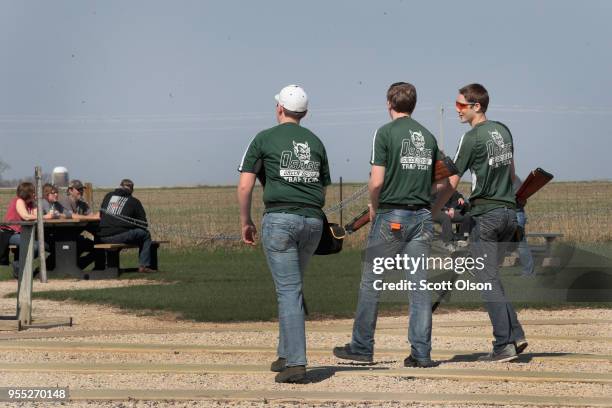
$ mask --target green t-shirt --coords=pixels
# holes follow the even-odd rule
[[[472,178],[472,189],[470,200],[473,206],[471,211],[472,215],[479,215],[496,208],[504,207],[515,208],[516,204],[511,179],[511,167],[513,160],[513,139],[509,130],[503,123],[492,121],[488,121],[478,124],[462,136],[454,161],[459,171],[458,175],[462,176],[468,168],[471,172]]]
[[[297,124],[291,123],[284,123],[258,133],[249,145],[238,168],[239,172],[260,173],[258,166],[262,165],[265,177],[263,201],[266,205],[277,203],[286,203],[290,205],[269,208],[264,212],[281,212],[319,218],[323,217],[322,209],[325,200],[324,187],[331,183],[328,161],[325,147],[319,138],[309,130]],[[290,204],[304,204],[318,208],[294,206]]]
[[[370,164],[385,167],[384,183],[379,199],[380,204],[395,205],[430,205],[431,189],[434,177],[435,161],[443,158],[439,150],[435,137],[424,127],[410,117],[402,117],[396,119],[377,130],[374,136]]]

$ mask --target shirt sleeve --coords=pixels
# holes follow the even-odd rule
[[[238,169],[239,172],[257,173],[256,164],[257,160],[262,158],[262,154],[259,134],[252,139],[242,157],[242,159]]]
[[[443,160],[445,157],[444,153],[440,150],[436,140],[434,137],[435,143],[435,153],[433,154],[433,158],[434,164],[435,166],[435,162],[439,160]]]
[[[385,139],[384,134],[379,128],[375,133],[373,137],[372,146],[372,151],[370,163],[371,165],[384,166],[386,167],[387,163],[387,157],[388,151]]]
[[[77,209],[77,213],[81,215],[91,215],[92,211],[88,203],[85,201],[81,199],[76,204]]]
[[[474,157],[475,155],[473,138],[466,133],[461,137],[454,160],[455,165],[458,170],[458,174],[460,177],[470,168],[473,163]]]
[[[331,184],[331,178],[328,160],[325,148],[323,146],[323,153],[321,162],[320,175],[320,179],[323,186],[327,186]]]
[[[140,220],[146,223],[147,223],[147,221],[146,212],[140,200],[136,199],[135,200],[135,211],[134,218],[138,220]]]

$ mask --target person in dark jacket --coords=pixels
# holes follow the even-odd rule
[[[120,187],[106,195],[103,200],[100,213],[100,225],[98,236],[101,243],[118,243],[135,244],[139,245],[139,267],[138,271],[142,273],[148,273],[154,271],[150,269],[151,261],[151,236],[148,230],[148,225],[145,211],[140,201],[132,196],[134,184],[130,179],[125,179],[120,182]]]

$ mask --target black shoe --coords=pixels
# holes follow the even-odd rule
[[[280,383],[299,383],[304,381],[306,377],[306,371],[305,366],[296,366],[286,367],[280,372],[275,376],[275,382]]]
[[[515,348],[517,356],[519,354],[520,354],[527,348],[528,344],[528,343],[525,338],[521,338],[523,339],[516,340],[514,344],[515,344]]]
[[[424,360],[426,361],[416,359],[411,355],[410,355],[405,359],[404,360],[404,367],[419,368],[429,368],[436,367],[440,364],[439,363],[432,360]]]
[[[479,357],[478,360],[480,362],[508,362],[517,359],[518,357],[514,344],[510,343],[512,344],[507,344],[504,348],[497,352],[494,351],[484,356]]]
[[[272,372],[282,372],[286,367],[286,359],[284,358],[279,357],[278,359],[271,364],[271,368],[270,368]]]
[[[351,348],[349,343],[344,346],[334,347],[333,352],[334,356],[343,359],[356,361],[363,362],[373,362],[373,355],[359,354],[352,352]]]

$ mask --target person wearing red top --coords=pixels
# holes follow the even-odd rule
[[[33,184],[29,182],[21,182],[17,189],[17,195],[10,202],[4,220],[8,222],[23,221],[32,221],[37,219],[37,211],[35,207],[35,189]],[[9,244],[19,247],[21,242],[21,225],[6,225],[4,229],[12,230],[13,234],[9,240]],[[19,261],[17,253],[13,265],[13,275],[18,278],[19,270]],[[37,245],[35,242],[34,247],[34,256],[37,257]]]

